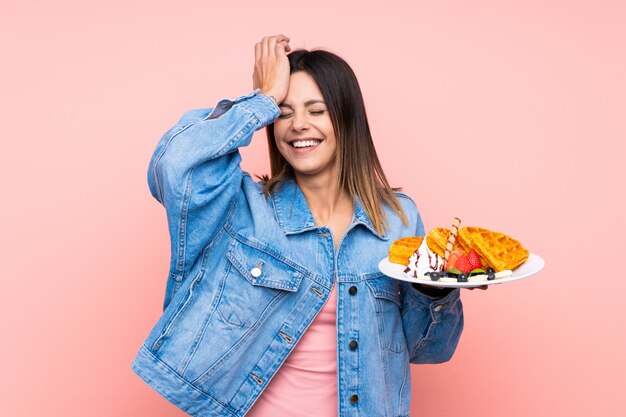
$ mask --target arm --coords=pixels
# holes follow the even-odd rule
[[[282,35],[263,38],[255,47],[255,65],[253,75],[254,93],[233,99],[222,100],[212,109],[188,111],[176,125],[162,137],[150,161],[148,172],[148,182],[152,195],[166,208],[171,244],[171,260],[164,304],[164,310],[176,292],[181,287],[204,248],[209,246],[225,222],[240,190],[243,173],[240,167],[241,158],[237,149],[250,143],[254,131],[270,124],[279,116],[279,110],[276,104],[285,98],[289,84],[289,63],[286,53],[290,50],[289,39]]]
[[[422,285],[416,285],[401,281],[400,287],[403,302],[402,311],[403,325],[409,351],[410,363],[441,363],[449,360],[456,349],[463,327],[463,312],[459,289],[439,289]],[[416,208],[415,211],[416,236],[425,236],[424,227]]]
[[[205,246],[209,244],[226,221],[229,209],[240,189],[243,173],[240,167],[241,158],[237,149],[250,143],[253,132],[271,123],[279,114],[278,108],[269,97],[259,94],[257,89],[251,94],[233,99],[222,100],[212,109],[188,111],[176,125],[161,138],[150,160],[148,172],[148,182],[151,193],[166,209],[171,245],[170,275],[167,284],[164,309],[183,282]]]

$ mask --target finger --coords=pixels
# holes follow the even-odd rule
[[[287,42],[287,44],[290,40],[288,37],[282,34],[279,34],[272,37],[273,38],[274,38],[276,42]]]
[[[486,290],[488,289],[488,285],[480,285],[482,286],[469,287],[466,289],[473,290],[478,289],[482,290]]]
[[[277,47],[276,51],[279,52],[286,52],[284,53],[291,51],[291,47],[289,45],[287,41],[280,41],[282,42],[277,42],[276,47]],[[280,46],[280,50],[279,48]]]
[[[262,41],[266,39],[269,40],[273,40],[276,42],[288,42],[291,40],[286,36],[281,34],[277,34],[279,35],[266,36],[262,38]]]
[[[278,56],[285,56],[287,51],[286,52],[286,48],[289,46],[282,42],[277,42],[275,46],[275,54]]]
[[[276,44],[279,43],[287,43],[291,40],[290,39],[284,35],[281,34],[268,37],[268,45],[269,49],[268,53],[271,54],[276,53]]]
[[[260,42],[257,42],[255,45],[255,62],[258,62],[260,58],[262,55],[262,46]]]
[[[262,57],[265,58],[269,56],[269,44],[270,38],[268,37],[264,37],[262,40]]]
[[[275,37],[270,37],[268,43],[268,56],[275,57],[277,54],[277,44],[278,44],[276,35]]]

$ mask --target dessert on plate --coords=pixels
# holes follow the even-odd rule
[[[522,246],[520,242],[505,234],[478,227],[469,227],[459,228],[460,220],[456,217],[451,229],[437,228],[430,231],[425,238],[420,241],[418,237],[401,238],[390,247],[389,261],[406,266],[404,273],[408,276],[416,279],[449,282],[478,282],[494,280],[512,275],[512,270],[524,263],[529,258],[529,251]],[[407,259],[406,254],[410,253]]]

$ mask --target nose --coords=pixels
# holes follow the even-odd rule
[[[298,131],[305,130],[309,128],[309,122],[306,115],[306,112],[301,112],[297,111],[299,112],[294,112],[292,119],[292,129],[296,131]]]

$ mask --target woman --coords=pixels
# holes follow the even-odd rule
[[[413,200],[389,187],[374,150],[358,83],[350,67],[338,56],[324,51],[290,51],[289,39],[282,35],[267,37],[255,46],[254,92],[237,98],[222,100],[212,109],[190,111],[162,137],[150,162],[148,181],[154,197],[166,207],[172,246],[172,256],[163,314],[133,362],[133,369],[155,390],[193,416],[369,416],[408,416],[411,391],[409,363],[437,363],[450,359],[464,326],[459,292],[414,286],[383,276],[376,266],[394,240],[407,235],[424,235],[423,226]],[[249,144],[254,131],[266,126],[268,132],[272,176],[259,183],[241,170],[238,147]]]

